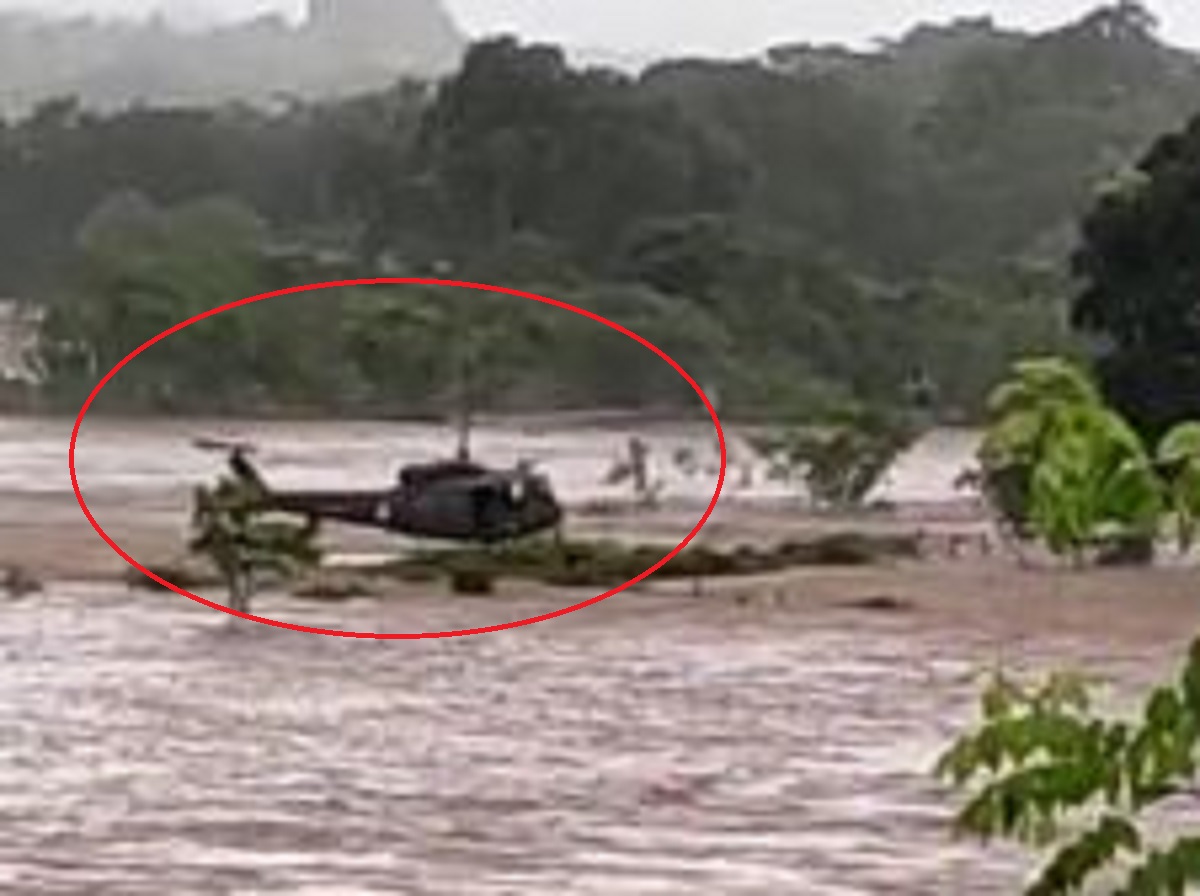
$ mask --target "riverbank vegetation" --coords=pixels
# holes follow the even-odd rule
[[[0,128],[0,289],[38,304],[46,315],[37,357],[40,407],[74,412],[98,379],[145,340],[195,314],[240,298],[302,283],[382,275],[469,279],[531,290],[607,316],[669,351],[732,415],[781,425],[761,446],[827,506],[855,505],[913,432],[908,421],[984,420],[989,427],[977,479],[1008,531],[1073,562],[1151,559],[1161,538],[1192,548],[1200,511],[1200,324],[1200,117],[1200,61],[1159,42],[1145,8],[1124,0],[1047,34],[1014,34],[983,20],[920,29],[870,54],[803,46],[777,47],[762,61],[673,60],[634,76],[569,66],[559,49],[500,38],[475,45],[454,77],[332,104],[94,113],[64,99]],[[519,300],[434,287],[376,287],[275,299],[198,324],[147,351],[107,387],[98,411],[187,414],[438,415],[464,385],[475,407],[511,411],[610,406],[697,409],[692,391],[648,351],[579,317]],[[1193,798],[1200,743],[1200,645],[1176,681],[1154,691],[1138,718],[1117,721],[1094,711],[1086,689],[1062,677],[1029,689],[1002,675],[984,692],[982,720],[947,752],[938,771],[967,794],[958,830],[1050,851],[1029,894],[1070,894],[1101,875],[1116,875],[1113,892],[1178,894],[1200,879],[1200,842],[1150,834],[1146,815],[1176,797]],[[665,546],[532,542],[492,551],[421,552],[375,573],[484,595],[500,577],[592,588],[619,586],[667,554]],[[217,571],[235,609],[248,610],[256,574],[311,570],[317,559],[310,529],[256,519],[236,492],[223,484],[198,494],[194,549]],[[863,565],[916,556],[914,542],[845,535],[769,548],[690,547],[657,575],[693,579],[815,565]],[[359,583],[314,582],[297,590],[315,597],[352,597]],[[635,454],[622,478],[639,498],[654,497]]]
[[[1200,739],[1200,643],[1195,642],[1177,679],[1153,690],[1139,716],[1125,720],[1095,710],[1093,690],[1077,677],[1059,672],[1038,683],[1021,683],[1004,671],[994,673],[981,698],[979,722],[955,741],[938,762],[937,774],[965,796],[954,826],[958,834],[1018,843],[1039,855],[1040,865],[1024,891],[1029,896],[1059,896],[1087,892],[1150,896],[1185,893],[1200,882],[1200,841],[1182,826],[1164,822],[1163,811],[1195,798]],[[1154,448],[1116,411],[1107,405],[1085,373],[1055,358],[1025,362],[991,397],[992,424],[981,452],[983,489],[1017,537],[1035,539],[1080,567],[1088,558],[1145,564],[1154,560],[1157,540],[1169,534],[1185,552],[1193,546],[1200,501],[1200,424],[1178,423]]]
[[[318,567],[319,554],[307,529],[265,527],[263,520],[253,520],[254,528],[223,517],[217,525],[207,509],[212,498],[207,495],[197,506],[201,535],[193,545],[193,560],[159,565],[154,571],[172,583],[189,590],[226,586],[233,608],[245,613],[254,584],[279,587],[306,598],[343,599],[376,595],[387,581],[448,584],[455,593],[488,594],[499,581],[512,580],[567,587],[613,588],[622,585],[659,563],[675,545],[607,540],[575,539],[563,541],[531,539],[493,547],[446,548],[414,551],[387,562],[360,568]],[[919,558],[921,545],[916,536],[845,531],[767,546],[691,544],[654,574],[657,580],[697,580],[754,576],[807,567],[850,568],[883,565]],[[129,582],[140,587],[158,588],[152,580],[131,572]]]
[[[0,233],[0,287],[47,309],[43,406],[74,411],[94,381],[142,341],[198,311],[271,289],[320,280],[382,275],[452,277],[522,287],[602,313],[657,342],[718,396],[727,415],[810,418],[851,405],[906,406],[918,390],[937,420],[975,417],[990,386],[1014,358],[1034,353],[1080,355],[1087,347],[1068,328],[1073,223],[1095,194],[1192,113],[1200,72],[1194,57],[1158,43],[1143,9],[1124,2],[1042,35],[1007,32],[984,20],[920,28],[873,54],[782,46],[758,62],[668,61],[635,76],[569,66],[556,48],[498,39],[473,46],[456,75],[437,85],[412,84],[342,102],[275,109],[135,109],[101,116],[64,99],[0,129],[0,187],[6,198]],[[506,298],[494,319],[477,318],[482,302],[453,301],[447,291],[373,288],[352,293],[287,297],[203,322],[141,356],[106,389],[97,411],[413,416],[438,410],[446,360],[471,332],[488,351],[485,405],[514,409],[612,406],[696,409],[691,391],[649,352],[563,312]]]
[[[1134,896],[1171,896],[1188,892],[1200,881],[1200,839],[1165,821],[1162,810],[1174,807],[1187,819],[1196,795],[1196,758],[1200,751],[1200,643],[1196,641],[1175,680],[1153,690],[1139,714],[1129,719],[1108,717],[1095,710],[1092,691],[1078,676],[1058,674],[1036,684],[1021,683],[1002,673],[995,676],[982,697],[980,726],[959,739],[939,760],[937,774],[966,793],[968,801],[957,816],[956,831],[988,841],[1010,840],[1046,856],[1024,892],[1027,896],[1067,896],[1088,891]]]
[[[611,588],[624,584],[660,562],[674,546],[665,544],[629,544],[617,541],[569,541],[560,543],[534,540],[495,549],[468,549],[419,552],[377,569],[376,574],[408,581],[454,580],[466,571],[488,579],[515,578],[562,586]],[[654,574],[657,579],[697,579],[759,575],[799,567],[857,567],[917,558],[920,549],[916,538],[902,535],[874,535],[844,532],[768,547],[744,545],[727,549],[693,543]]]
[[[212,488],[197,487],[194,498],[192,526],[193,534],[188,546],[190,553],[206,562],[227,590],[229,609],[242,614],[250,614],[253,595],[265,575],[288,580],[319,565],[322,554],[316,544],[317,522],[298,523],[263,510],[254,483],[224,474]],[[183,582],[173,582],[182,587],[187,587]]]
[[[1024,891],[1029,896],[1063,896],[1085,892],[1124,894],[1183,894],[1200,882],[1200,839],[1164,821],[1163,810],[1195,798],[1200,739],[1200,641],[1196,641],[1177,679],[1153,690],[1137,718],[1112,718],[1094,709],[1092,691],[1076,677],[1058,673],[1037,684],[1022,684],[1003,671],[995,674],[982,695],[978,725],[959,737],[938,763],[937,774],[966,795],[956,819],[956,832],[989,841],[1009,839],[1039,854],[1041,865]],[[1088,559],[1119,558],[1122,562],[1149,563],[1162,536],[1173,537],[1182,553],[1193,548],[1200,500],[1200,423],[1178,421],[1156,444],[1109,405],[1086,373],[1060,359],[1038,359],[1019,363],[1010,379],[995,389],[988,406],[992,421],[981,450],[981,484],[1000,516],[1018,538],[1035,539],[1079,567]]]
[[[1026,360],[1016,365],[1012,377],[994,389],[989,402],[990,425],[980,451],[979,483],[1004,526],[1018,539],[1035,540],[1080,566],[1087,558],[1126,558],[1149,563],[1158,540],[1170,537],[1184,554],[1192,548],[1200,506],[1200,422],[1179,422],[1156,443],[1142,435],[1107,403],[1086,372],[1059,358]]]

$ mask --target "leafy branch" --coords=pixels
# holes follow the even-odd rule
[[[956,819],[956,832],[988,840],[1007,839],[1033,848],[1054,850],[1026,892],[1026,896],[1061,896],[1078,893],[1100,874],[1124,870],[1126,881],[1113,893],[1146,896],[1183,894],[1188,883],[1200,883],[1200,839],[1182,836],[1162,849],[1149,846],[1140,823],[1148,811],[1170,799],[1195,792],[1196,764],[1200,751],[1200,639],[1196,641],[1176,682],[1155,689],[1134,721],[1104,719],[1094,713],[1087,684],[1073,676],[1053,676],[1037,686],[1024,686],[998,673],[982,695],[980,727],[959,739],[938,761],[935,774],[969,796]]]
[[[222,476],[213,488],[200,487],[195,490],[190,551],[207,558],[221,574],[228,590],[230,608],[239,613],[248,613],[257,580],[264,573],[291,577],[320,563],[321,554],[315,543],[317,524],[313,519],[303,525],[280,519],[271,518],[263,504],[261,486],[243,477]]]

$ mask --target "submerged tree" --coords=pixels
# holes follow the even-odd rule
[[[1020,534],[1041,538],[1054,552],[1082,559],[1082,550],[1099,542],[1120,542],[1130,539],[1153,540],[1162,508],[1161,488],[1141,440],[1117,413],[1108,408],[1086,372],[1060,358],[1041,358],[1017,362],[1012,377],[994,390],[989,403],[991,424],[980,453],[986,490],[1004,516]]]
[[[629,482],[637,505],[646,508],[652,508],[656,506],[664,485],[663,481],[658,479],[652,480],[649,460],[651,451],[649,444],[637,435],[628,439],[626,455],[617,459],[606,475],[604,481],[606,485],[617,485]]]
[[[321,554],[315,543],[317,525],[314,519],[303,525],[273,517],[263,508],[261,486],[251,478],[238,475],[221,477],[213,488],[200,487],[196,490],[192,524],[193,536],[189,546],[191,551],[208,559],[222,575],[229,594],[229,608],[238,613],[248,613],[259,576],[272,573],[289,577],[319,564]]]
[[[1167,433],[1153,452],[1124,417],[1107,405],[1086,373],[1062,359],[1046,358],[1018,362],[1010,379],[995,389],[989,402],[990,425],[979,453],[980,485],[1003,521],[1021,538],[1039,539],[1056,554],[1070,556],[1079,562],[1088,548],[1107,550],[1140,545],[1144,548],[1129,556],[1152,557],[1154,541],[1171,524],[1185,550],[1191,545],[1200,502],[1200,424],[1184,423]]]
[[[1159,445],[1156,458],[1160,472],[1166,483],[1171,511],[1173,515],[1180,547],[1185,550],[1190,549],[1195,541],[1197,525],[1200,520],[1200,423],[1183,423],[1167,434]]]
[[[813,500],[821,506],[842,510],[859,507],[898,457],[915,442],[921,431],[912,422],[898,415],[856,408],[833,414],[811,429],[777,433],[755,440],[756,451],[770,459],[772,479],[790,479],[797,474],[801,477]]]
[[[1088,547],[1131,548],[1135,545],[1152,545],[1158,531],[1164,507],[1163,488],[1140,438],[1119,415],[1107,408],[1087,405],[1063,408],[1055,417],[1047,436],[1044,452],[1034,469],[1029,493],[1031,522],[1037,535],[1058,555],[1068,555],[1080,564]],[[1150,547],[1130,555],[1146,556]]]

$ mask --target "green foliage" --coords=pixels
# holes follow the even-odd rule
[[[989,398],[988,409],[992,415],[1011,420],[1018,420],[1026,416],[1032,417],[1036,424],[1033,428],[1045,425],[1046,419],[1060,406],[1099,404],[1101,400],[1099,392],[1085,373],[1068,361],[1058,358],[1037,358],[1018,361],[1014,366],[1012,379],[998,385]]]
[[[957,421],[978,412],[986,388],[1014,358],[1036,352],[1076,353],[1065,323],[1063,262],[1074,218],[1097,181],[1106,181],[1104,235],[1104,282],[1134,284],[1141,263],[1117,264],[1163,241],[1138,235],[1141,209],[1187,184],[1187,152],[1163,149],[1142,176],[1113,178],[1149,140],[1190,113],[1198,79],[1182,55],[1157,43],[1144,20],[1121,6],[1042,35],[1011,34],[981,22],[918,29],[878,53],[856,55],[809,48],[782,49],[763,62],[663,62],[637,77],[572,68],[556,48],[493,39],[472,47],[460,71],[437,86],[413,83],[339,103],[294,103],[278,111],[132,109],[102,116],[61,101],[0,130],[0,288],[51,306],[52,404],[73,409],[108,363],[188,313],[278,286],[346,276],[441,273],[535,290],[603,312],[653,339],[721,391],[727,413],[811,415],[844,401],[899,404],[914,368],[933,385],[934,410]],[[424,360],[448,346],[419,344],[420,324],[377,330],[374,312],[356,301],[355,320],[305,309],[261,312],[272,324],[216,322],[140,360],[104,397],[125,410],[419,412],[409,399],[435,378]],[[653,356],[632,362],[559,316],[532,342],[504,327],[505,351],[540,346],[540,386],[509,356],[492,365],[510,369],[503,401],[523,407],[551,403],[630,404],[639,378],[653,383],[650,404],[695,407]],[[213,195],[228,196],[270,224],[270,233],[211,216],[207,235],[163,221]],[[1187,380],[1186,350],[1160,342],[1141,359],[1179,358],[1150,397]],[[81,223],[112,196],[142,195],[150,212],[97,213],[78,241]],[[1151,259],[1163,297],[1195,294],[1161,259]],[[1187,242],[1186,202],[1166,235]]]
[[[1158,447],[1157,462],[1167,485],[1171,507],[1174,514],[1181,548],[1186,549],[1194,545],[1200,514],[1200,423],[1182,423],[1166,434]]]
[[[447,576],[453,583],[456,577],[516,578],[563,586],[612,587],[624,583],[657,563],[671,551],[668,545],[529,539],[495,549],[442,550],[412,553],[378,571],[402,580],[431,581]],[[819,536],[807,541],[788,542],[768,547],[741,546],[727,550],[695,543],[656,573],[656,578],[669,579],[756,575],[798,567],[859,567],[915,558],[919,549],[916,539],[905,535],[867,535],[851,532]]]
[[[537,232],[568,242],[583,261],[600,260],[632,221],[699,210],[728,208],[736,201],[743,175],[736,157],[683,117],[675,107],[636,90],[630,80],[611,72],[572,70],[559,47],[521,45],[509,37],[479,42],[470,49],[457,76],[443,84],[425,116],[418,140],[416,160],[424,176],[438,185],[439,219],[450,237],[490,245],[512,233]]]
[[[1010,470],[1021,470],[1028,479],[1045,451],[1047,442],[1059,414],[1066,408],[1099,406],[1099,394],[1085,373],[1070,362],[1056,358],[1023,359],[1014,364],[1009,378],[993,389],[987,400],[988,428],[979,454],[987,473],[999,473]]]
[[[1102,337],[1104,347],[1098,365],[1108,397],[1148,435],[1157,437],[1175,423],[1200,417],[1200,325],[1200,250],[1194,237],[1200,216],[1200,121],[1197,117],[1185,130],[1162,137],[1138,164],[1135,177],[1126,176],[1123,188],[1102,192],[1083,224],[1083,243],[1074,258],[1074,268],[1087,284],[1074,306],[1074,322],[1086,332]]]
[[[1164,507],[1161,485],[1138,437],[1118,415],[1102,406],[1088,405],[1061,406],[1047,429],[1042,452],[1033,468],[1030,490],[1030,517],[1034,530],[1055,553],[1076,553],[1091,545],[1115,542],[1132,537],[1154,539]]]
[[[207,559],[220,573],[229,592],[230,608],[248,614],[256,577],[262,574],[274,574],[289,577],[318,566],[321,555],[315,544],[316,524],[299,525],[287,520],[274,518],[262,508],[260,488],[254,483],[237,477],[222,476],[213,488],[200,487],[195,492],[192,524],[193,536],[188,547],[192,552]]]
[[[1164,439],[1154,457],[1124,418],[1108,407],[1089,377],[1068,361],[1050,358],[1018,362],[1010,379],[994,389],[989,402],[990,425],[979,453],[983,488],[1004,519],[1022,535],[1040,538],[1056,553],[1073,555],[1078,561],[1086,549],[1138,542],[1152,544],[1169,518],[1174,518],[1182,545],[1187,548],[1193,537],[1196,506],[1196,458],[1200,443],[1194,424],[1184,425]]]
[[[1154,690],[1135,720],[1113,720],[1096,714],[1086,685],[1076,677],[1055,676],[1039,686],[1025,687],[1001,674],[994,677],[981,699],[982,719],[978,727],[960,738],[939,760],[936,774],[967,793],[967,802],[957,816],[956,831],[990,841],[1001,837],[1049,854],[1035,880],[1025,889],[1026,896],[1063,896],[1080,893],[1097,880],[1124,878],[1124,882],[1107,892],[1144,896],[1183,893],[1188,885],[1200,883],[1200,839],[1184,836],[1157,847],[1146,833],[1148,813],[1177,795],[1194,793],[1197,760],[1200,756],[1200,644],[1197,640],[1177,681]]]
[[[755,450],[771,459],[775,477],[790,478],[797,473],[801,476],[811,496],[819,505],[841,509],[858,507],[900,454],[912,445],[919,433],[910,422],[897,416],[867,409],[850,409],[831,416],[821,425],[810,429],[776,433],[756,440]]]
[[[49,309],[43,332],[42,364],[50,386],[65,402],[81,400],[98,378],[146,340],[200,312],[259,292],[265,281],[265,264],[260,251],[265,231],[257,215],[237,201],[211,197],[164,211],[138,195],[115,195],[91,215],[80,232],[81,256],[70,283]],[[249,338],[247,316],[229,314],[190,328],[173,337],[167,350],[150,349],[132,374],[115,379],[108,401],[158,409],[224,395],[253,385],[255,377],[239,355]]]

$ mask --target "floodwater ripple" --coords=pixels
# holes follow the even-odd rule
[[[672,894],[1011,893],[1022,871],[1014,857],[948,841],[948,802],[927,775],[931,760],[970,703],[969,672],[980,648],[960,633],[928,633],[892,623],[799,616],[734,623],[709,608],[681,603],[671,625],[648,627],[633,603],[674,599],[644,595],[621,596],[615,608],[518,632],[452,642],[353,643],[237,624],[168,597],[121,598],[81,586],[56,590],[35,613],[28,604],[0,608],[0,823],[0,887],[22,892],[116,894],[164,893]],[[395,607],[362,602],[303,610],[316,622],[335,613],[361,622],[461,612],[431,599]]]

